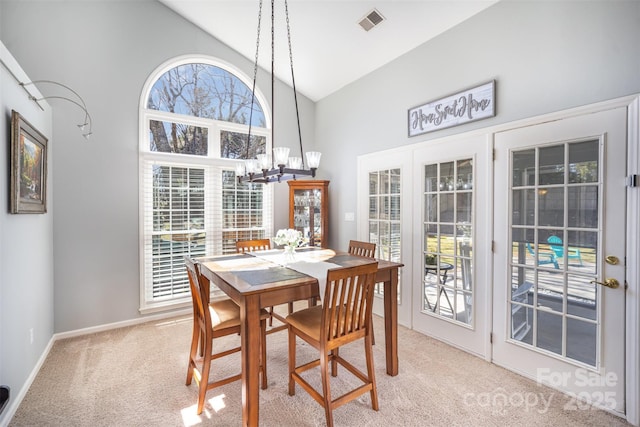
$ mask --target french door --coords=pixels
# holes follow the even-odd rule
[[[449,139],[415,150],[413,170],[414,231],[413,248],[413,291],[412,316],[414,329],[480,356],[486,358],[489,350],[489,319],[487,313],[490,278],[488,266],[490,262],[489,213],[490,163],[488,138],[482,135]]]
[[[575,398],[574,407],[583,401],[623,414],[625,409],[624,339],[625,335],[625,234],[626,107],[609,110],[497,133],[494,140],[495,158],[494,166],[493,359],[495,363],[568,393]]]

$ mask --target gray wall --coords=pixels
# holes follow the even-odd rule
[[[420,142],[453,134],[640,92],[640,1],[535,1],[502,1],[404,56],[317,103],[316,126],[316,145],[323,154],[323,170],[331,181],[330,191],[331,247],[345,249],[349,239],[356,238],[354,222],[344,222],[344,212],[356,212],[356,159],[358,155]],[[407,109],[491,80],[496,79],[497,117],[444,130],[409,138],[407,124]]]
[[[11,110],[17,111],[49,140],[49,148],[54,143],[51,138],[52,132],[52,113],[48,107],[44,112],[32,101],[5,68],[0,65],[0,138],[4,147],[0,152],[0,164],[3,168],[0,177],[0,385],[8,385],[12,392],[11,405],[50,341],[53,331],[54,318],[53,307],[54,282],[53,231],[54,216],[51,210],[54,193],[53,171],[54,161],[49,151],[47,214],[11,214],[9,201]],[[30,329],[33,329],[33,344],[30,339]],[[4,416],[0,416],[1,424]]]
[[[89,143],[83,140],[76,126],[84,116],[71,104],[53,101],[55,146],[52,151],[57,166],[54,175],[56,190],[53,245],[55,257],[55,332],[70,331],[139,317],[139,270],[138,111],[141,92],[146,79],[155,68],[169,59],[186,54],[204,54],[219,58],[238,67],[251,78],[254,64],[183,19],[160,3],[150,0],[126,1],[25,1],[3,0],[0,4],[0,38],[33,79],[50,79],[66,84],[82,95],[93,118],[93,136]],[[277,132],[297,132],[292,102],[281,96],[275,113]],[[315,104],[303,97],[299,99],[306,149],[313,148]],[[276,187],[277,227],[287,226],[287,187]],[[257,80],[262,92],[270,96],[270,77],[262,72]],[[278,81],[275,93],[285,88]]]

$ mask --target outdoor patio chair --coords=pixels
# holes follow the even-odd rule
[[[564,260],[564,247],[562,239],[558,236],[552,235],[547,240],[556,258]],[[578,260],[578,265],[583,267],[583,263],[581,258],[581,254],[579,249],[572,248],[568,248],[566,253],[567,259],[567,263],[570,263],[570,260],[573,259]]]
[[[560,269],[557,261],[556,256],[553,252],[538,251],[537,257],[536,252],[533,248],[530,243],[526,243],[527,249],[530,254],[537,260],[537,265],[553,264],[556,269]]]

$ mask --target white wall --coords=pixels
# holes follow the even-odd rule
[[[253,63],[189,23],[155,0],[121,1],[31,1],[1,0],[0,5],[0,37],[28,73],[35,79],[51,79],[68,85],[82,95],[93,118],[93,138],[85,143],[75,125],[83,118],[74,105],[59,103],[53,104],[56,145],[52,153],[57,162],[54,176],[56,188],[54,234],[55,270],[55,332],[64,332],[138,318],[139,299],[138,156],[138,106],[144,82],[157,66],[172,58],[192,53],[210,55],[235,65],[251,78],[253,74]],[[280,134],[297,132],[292,95],[290,101],[283,96],[278,98],[275,119]],[[302,96],[300,103],[305,148],[313,148],[315,105]],[[276,228],[287,224],[287,185],[280,185],[276,194],[276,206],[283,206],[277,211]],[[270,77],[262,71],[257,82],[263,93],[269,94]],[[276,94],[285,88],[277,82]]]
[[[10,135],[12,110],[19,112],[27,121],[47,137],[49,149],[57,143],[52,138],[52,113],[44,101],[45,111],[41,110],[34,102],[29,100],[26,93],[5,67],[0,64],[0,133],[4,148],[0,152],[0,164],[2,168],[0,175],[0,306],[0,385],[8,385],[11,389],[11,399],[0,419],[1,425],[16,397],[46,348],[53,333],[53,209],[53,160],[51,155],[48,160],[47,214],[10,214],[9,194],[10,182]],[[4,45],[0,42],[0,58],[22,82],[30,80],[19,68]],[[30,339],[30,328],[34,331],[33,344]]]
[[[358,155],[406,145],[467,131],[640,92],[640,1],[517,1],[503,0],[433,40],[317,103],[316,126],[316,145],[323,153],[323,169],[333,189],[330,193],[330,247],[345,249],[348,241],[357,237],[353,223],[344,221],[344,212],[356,212],[356,160]],[[407,115],[408,109],[487,81],[496,79],[496,117],[415,137],[408,138]]]

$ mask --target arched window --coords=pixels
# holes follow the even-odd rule
[[[257,89],[254,98],[250,80],[230,65],[208,58],[190,56],[173,60],[157,69],[149,78],[142,93],[140,107],[140,160],[141,274],[141,312],[148,312],[180,304],[190,304],[189,286],[184,264],[184,255],[199,256],[235,252],[235,240],[265,238],[272,235],[273,219],[273,197],[270,187],[262,184],[238,183],[235,174],[235,166],[239,159],[254,158],[257,154],[271,151],[270,133],[265,124],[270,123],[264,99]],[[251,123],[251,139],[247,140]]]

